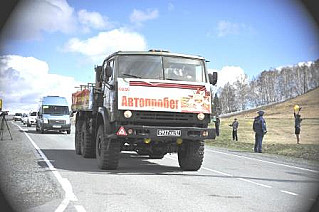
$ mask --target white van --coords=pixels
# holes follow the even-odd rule
[[[26,121],[27,127],[31,127],[31,125],[35,125],[36,124],[37,112],[35,111],[31,111],[28,115]]]
[[[41,104],[38,111],[36,122],[36,131],[41,131],[39,132],[44,133],[45,131],[52,130],[62,132],[66,131],[69,135],[71,131],[70,112],[69,107],[67,101],[65,97],[55,96],[45,96],[47,97],[43,97]]]

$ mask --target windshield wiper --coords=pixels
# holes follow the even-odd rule
[[[169,80],[178,81],[184,81],[179,79],[166,78],[165,79],[165,80]]]
[[[128,74],[126,73],[125,73],[121,75],[135,78],[142,78],[140,76]]]

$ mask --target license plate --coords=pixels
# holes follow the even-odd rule
[[[61,126],[59,125],[53,125],[53,128],[61,128]]]
[[[157,132],[157,136],[173,136],[177,137],[181,136],[181,130],[170,130],[158,129]]]

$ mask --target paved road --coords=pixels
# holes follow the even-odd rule
[[[8,148],[12,152],[21,152],[21,145],[25,145],[22,152],[29,151],[33,153],[15,156],[21,158],[14,164],[4,165],[10,163],[10,158],[1,163],[7,173],[12,173],[19,168],[27,169],[14,178],[11,175],[1,179],[3,189],[8,193],[10,198],[19,193],[25,194],[20,198],[18,209],[24,211],[144,211],[299,211],[308,211],[315,201],[319,190],[319,168],[317,163],[310,163],[303,161],[276,157],[265,154],[245,153],[206,147],[203,167],[198,172],[184,172],[179,169],[176,154],[166,155],[163,160],[149,159],[130,152],[122,152],[118,171],[105,171],[99,170],[95,159],[85,159],[74,153],[74,128],[70,135],[55,132],[44,134],[36,133],[34,127],[26,127],[19,123],[10,123],[14,141],[6,140],[0,141],[1,157],[14,156],[4,149]],[[34,189],[33,194],[37,194],[37,199],[26,191]],[[17,178],[22,180],[13,180]]]

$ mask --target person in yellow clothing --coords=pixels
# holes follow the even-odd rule
[[[294,110],[295,126],[295,133],[297,140],[297,144],[301,143],[300,142],[300,138],[301,124],[302,118],[301,120],[301,115],[299,113],[301,109],[302,108],[298,105],[296,105],[294,106]]]

